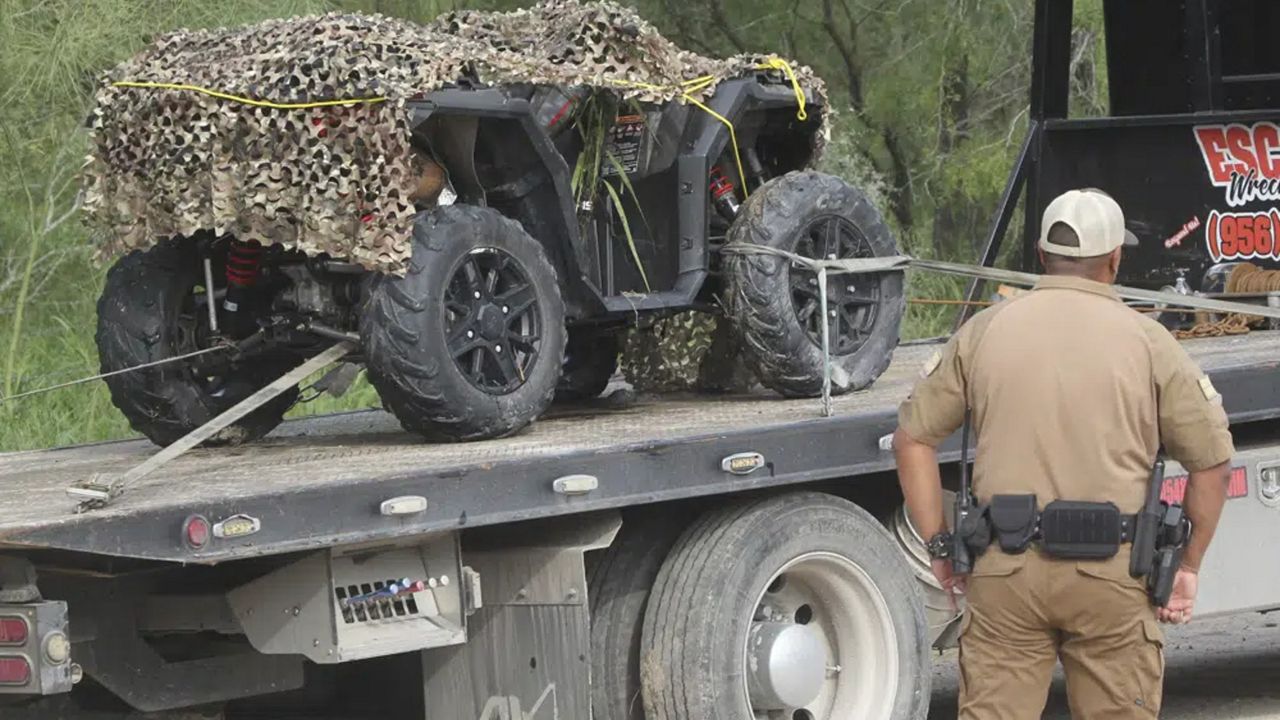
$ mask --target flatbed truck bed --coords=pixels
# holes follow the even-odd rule
[[[263,442],[240,447],[196,450],[132,485],[107,507],[79,514],[66,488],[97,473],[123,473],[157,450],[148,441],[135,440],[40,451],[0,454],[0,547],[57,549],[100,555],[205,563],[549,517],[885,471],[893,467],[892,455],[879,441],[896,427],[896,412],[935,344],[900,346],[885,374],[868,390],[835,398],[833,417],[821,417],[819,400],[783,400],[773,394],[650,398],[618,411],[600,404],[561,409],[514,438],[463,444],[430,444],[402,431],[390,415],[374,410],[294,421]],[[1218,387],[1234,424],[1280,416],[1280,332],[1256,332],[1245,335],[1187,341],[1185,346]],[[194,513],[214,520],[244,514],[260,521],[261,528],[251,535],[193,550],[184,544],[178,528]],[[380,514],[382,501],[408,495],[427,498],[426,510],[407,518]],[[747,475],[722,470],[722,459],[741,452],[760,453],[765,465]],[[556,478],[589,474],[599,486],[580,495],[559,493],[552,487]]]

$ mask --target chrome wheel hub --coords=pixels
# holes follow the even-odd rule
[[[764,710],[779,710],[804,707],[818,698],[826,675],[826,649],[817,633],[805,625],[774,622],[753,622],[748,641],[748,687],[753,707]]]

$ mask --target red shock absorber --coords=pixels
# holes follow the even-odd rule
[[[228,249],[225,275],[227,283],[226,292],[222,305],[223,315],[228,334],[235,338],[242,338],[247,336],[254,330],[253,315],[246,306],[252,299],[252,288],[256,283],[264,249],[258,242],[233,240]]]
[[[248,241],[232,240],[228,252],[226,266],[226,279],[229,287],[249,288],[255,284],[262,257],[263,248],[257,241]]]
[[[721,215],[731,222],[736,216],[740,207],[735,192],[735,186],[723,172],[719,166],[712,168],[710,173],[709,190],[716,208]]]

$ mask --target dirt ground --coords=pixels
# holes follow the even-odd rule
[[[1245,720],[1280,719],[1280,613],[1265,615],[1255,614],[1195,621],[1183,627],[1167,627],[1166,670],[1162,720]],[[936,658],[934,663],[933,696],[929,720],[948,720],[956,717],[957,670],[955,650]],[[1043,718],[1047,720],[1065,720],[1069,718],[1062,675],[1059,667]]]

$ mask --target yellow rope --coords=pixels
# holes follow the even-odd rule
[[[112,84],[117,87],[167,89],[193,91],[221,99],[233,101],[254,106],[276,109],[301,109],[325,107],[358,103],[374,103],[384,101],[388,98],[382,96],[362,98],[331,100],[297,103],[278,103],[234,95],[199,86],[184,84],[145,82],[121,81]]]
[[[689,94],[684,94],[683,98],[688,102],[694,105],[725,125],[728,129],[736,163],[742,185],[743,198],[749,197],[745,175],[739,151],[734,125],[727,119]]]
[[[744,198],[750,197],[741,158],[734,125],[727,119],[693,96],[717,81],[714,75],[707,75],[683,81],[679,89],[682,100],[695,106],[726,126],[729,133]],[[789,62],[777,57],[771,57],[768,62],[756,66],[757,69],[782,71],[791,83],[797,100],[797,119],[803,121],[807,120],[806,101],[804,92],[794,71]],[[676,88],[628,80],[612,80],[613,84],[659,92],[668,92]]]
[[[772,57],[767,64],[757,66],[761,69],[777,69],[783,71],[790,81],[792,85],[798,104],[797,119],[804,122],[807,118],[806,105],[805,96],[794,70],[788,62],[780,58]]]

